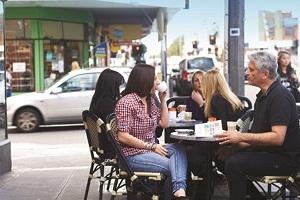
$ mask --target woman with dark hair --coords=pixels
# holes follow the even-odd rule
[[[134,171],[159,172],[165,175],[167,178],[172,180],[172,191],[175,199],[188,199],[185,192],[186,188],[187,160],[183,145],[177,144],[171,144],[163,145],[155,143],[155,130],[158,125],[164,128],[168,127],[168,111],[166,103],[166,92],[160,93],[158,95],[161,103],[160,108],[156,106],[152,94],[159,82],[155,77],[155,69],[153,66],[144,64],[137,64],[133,69],[129,77],[128,82],[124,91],[124,95],[117,103],[115,111],[117,119],[118,139],[122,145],[121,150],[127,158],[129,164]]]
[[[92,98],[92,99],[89,110],[95,114],[104,122],[106,121],[106,116],[112,113],[113,113],[118,99],[120,98],[120,86],[125,82],[123,76],[119,73],[110,69],[105,69],[100,75],[97,82],[95,92]],[[103,146],[106,158],[113,158],[115,155],[113,148],[108,141],[108,139],[105,134],[101,134],[101,141],[103,141]]]
[[[120,98],[120,86],[125,83],[123,76],[119,73],[110,69],[105,69],[101,74],[98,79],[94,95],[93,95],[89,110],[95,114],[105,122],[106,120],[106,116],[109,114],[113,113],[118,99]]]
[[[296,73],[296,72],[292,66],[291,67],[290,54],[288,51],[282,50],[283,51],[279,51],[277,60],[278,66],[277,72],[279,73],[281,83],[292,93],[296,101],[296,102],[300,102],[300,94],[298,90],[299,85],[298,80]]]

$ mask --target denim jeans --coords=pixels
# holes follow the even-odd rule
[[[130,166],[134,171],[149,172],[159,172],[163,174],[167,177],[171,177],[172,183],[172,189],[173,193],[179,189],[183,189],[186,190],[187,161],[186,154],[184,147],[180,144],[168,144],[164,146],[168,150],[169,158],[165,157],[153,152],[135,155],[126,157]]]
[[[225,165],[225,172],[228,182],[230,196],[230,200],[241,200],[245,199],[247,183],[246,175],[255,176],[259,176],[274,175],[272,176],[281,175],[288,175],[291,171],[293,167],[293,159],[286,154],[275,153],[263,152],[239,152],[234,154],[226,160]]]

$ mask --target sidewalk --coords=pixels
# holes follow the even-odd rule
[[[88,167],[83,167],[65,168],[33,170],[13,171],[1,177],[0,178],[0,199],[3,200],[82,200],[84,195],[88,171]],[[215,187],[214,200],[227,200],[227,189],[226,185],[219,185]],[[98,181],[92,180],[88,199],[98,199]],[[109,200],[110,194],[106,191],[103,199]],[[119,197],[115,199],[125,200],[127,197]]]
[[[13,168],[11,172],[0,176],[0,200],[83,200],[84,193],[90,165],[90,156],[86,139],[85,133],[83,129],[74,128],[70,130],[48,131],[40,132],[29,134],[9,134],[12,146],[12,156]],[[227,200],[228,193],[226,185],[219,185],[215,187],[214,200]],[[92,180],[88,199],[98,199],[98,180]],[[106,192],[103,199],[109,199],[110,194]],[[127,197],[118,197],[117,200],[125,200]]]

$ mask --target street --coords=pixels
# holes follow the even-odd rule
[[[66,127],[52,127],[42,128],[39,132],[24,134],[19,133],[14,129],[9,129],[9,139],[11,140],[12,162],[12,171],[0,177],[0,200],[34,200],[43,199],[47,200],[51,199],[68,200],[81,200],[83,199],[90,163],[90,156],[86,137],[83,126],[68,126]],[[90,188],[89,199],[98,199],[98,181],[93,180]]]

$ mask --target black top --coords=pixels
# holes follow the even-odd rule
[[[193,97],[189,97],[186,102],[187,110],[187,112],[192,112],[192,119],[199,120],[203,122],[207,122],[207,118],[205,117],[204,110],[204,106],[200,107],[199,107],[198,103],[195,102],[192,98]]]
[[[217,94],[218,95],[214,95],[212,99],[212,110],[210,114],[210,116],[217,118],[217,120],[222,120],[222,126],[223,130],[227,130],[227,121],[236,121],[243,115],[244,111],[245,110],[236,109],[238,110],[233,111],[233,109],[230,103],[222,96]]]
[[[271,131],[273,125],[283,125],[287,126],[287,131],[284,142],[282,146],[257,146],[251,147],[255,150],[260,151],[266,151],[295,152],[300,151],[300,142],[299,125],[299,121],[295,101],[291,93],[281,84],[279,80],[275,80],[269,88],[264,94],[261,90],[257,95],[257,98],[254,107],[254,119],[252,128],[251,132],[255,133],[259,133]]]
[[[291,66],[290,64],[287,69],[286,73],[285,73],[281,70],[281,66],[280,68],[279,66],[277,71],[280,77],[280,80],[283,85],[289,90],[294,89],[292,88],[297,88],[299,87],[299,83],[293,79],[292,78],[291,76],[294,75],[292,74],[296,75],[296,71]]]

